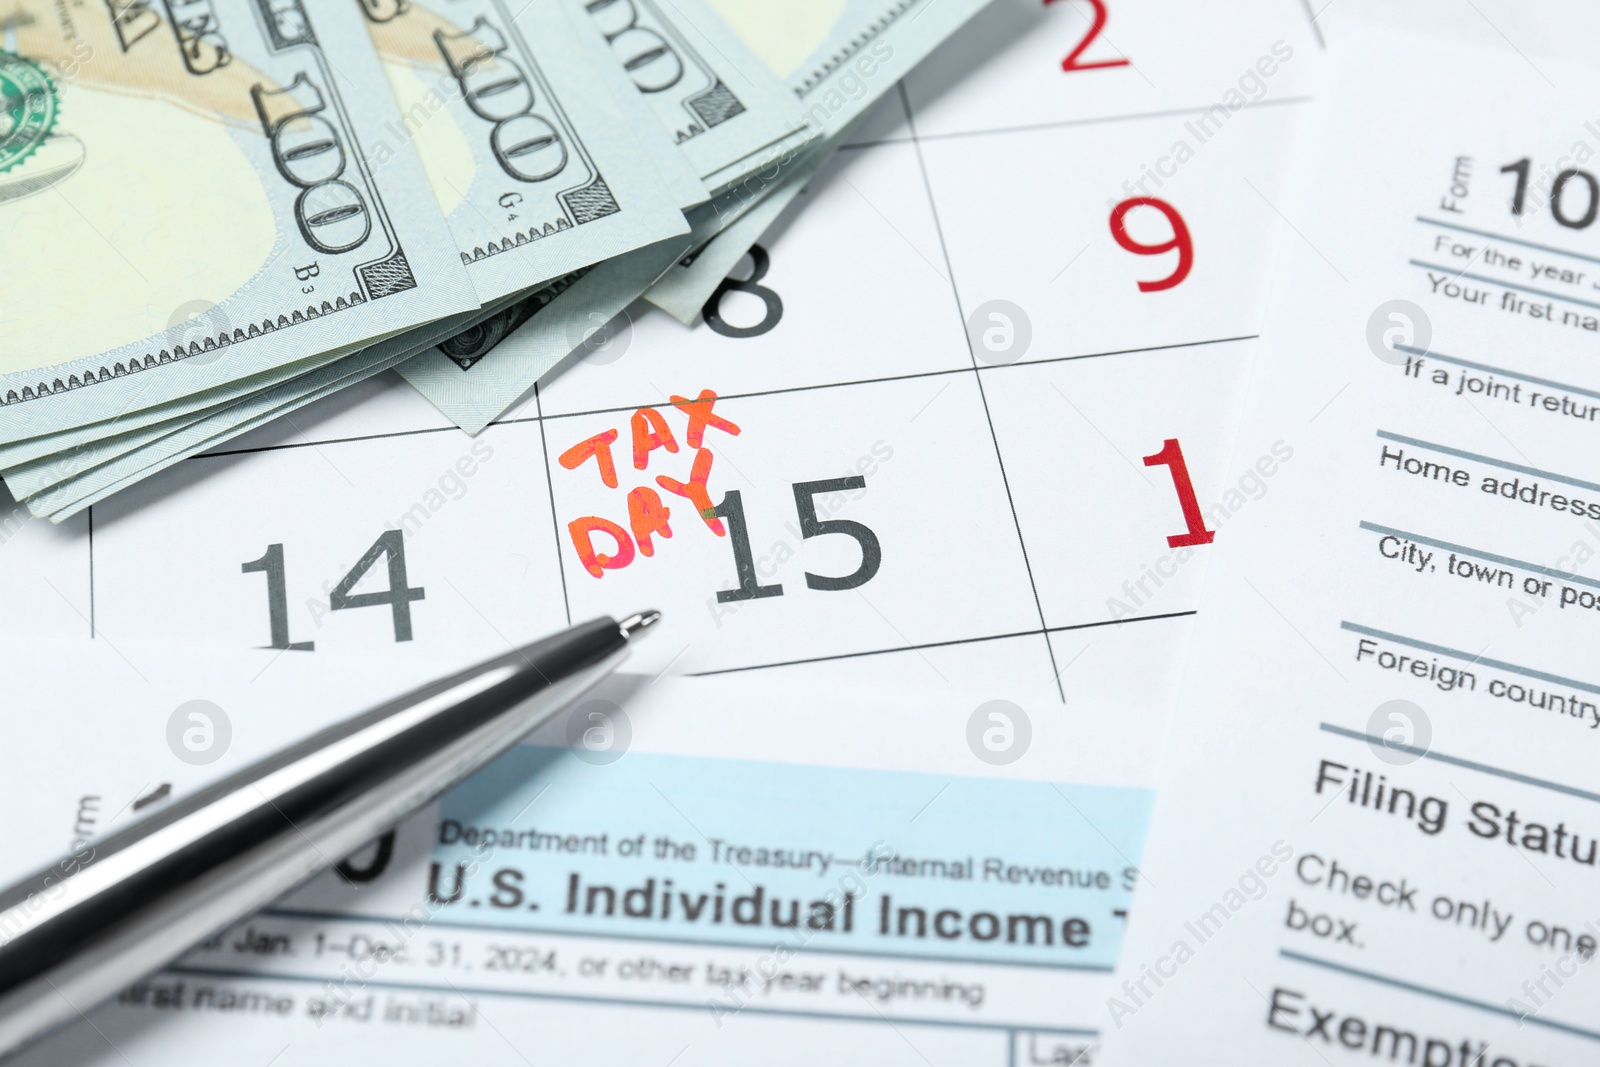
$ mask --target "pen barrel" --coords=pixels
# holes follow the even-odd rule
[[[610,672],[626,654],[627,634],[612,620],[604,617],[453,675],[323,731],[230,776],[0,891],[0,1058],[54,1027],[70,1020],[233,922],[259,909],[371,839],[507,749]]]

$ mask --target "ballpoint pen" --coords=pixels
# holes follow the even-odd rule
[[[0,1058],[81,1013],[229,924],[259,909],[372,838],[500,754],[604,677],[625,658],[630,639],[659,620],[660,612],[648,611],[620,620],[600,618],[461,671],[329,728],[262,760],[0,891]]]

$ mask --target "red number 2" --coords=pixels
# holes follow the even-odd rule
[[[1175,548],[1208,544],[1214,540],[1214,531],[1207,529],[1178,439],[1166,439],[1162,449],[1154,454],[1142,457],[1145,466],[1166,465],[1169,469],[1187,527],[1185,534],[1169,535],[1167,539],[1169,547]]]
[[[1108,15],[1104,0],[1086,0],[1093,9],[1093,18],[1088,32],[1062,62],[1062,70],[1065,72],[1116,67],[1130,64],[1130,60],[1126,58],[1081,63],[1077,60],[1088,49],[1104,28]],[[1044,0],[1046,6],[1054,0]]]
[[[1178,285],[1187,277],[1193,264],[1193,244],[1186,224],[1176,208],[1163,200],[1151,197],[1134,197],[1117,204],[1111,213],[1109,221],[1112,236],[1123,249],[1139,255],[1157,255],[1176,249],[1179,254],[1178,263],[1172,274],[1162,279],[1137,282],[1140,292],[1151,292],[1169,289]],[[1125,229],[1125,216],[1135,207],[1151,207],[1161,212],[1167,219],[1173,234],[1170,240],[1157,244],[1144,244],[1134,239]]]

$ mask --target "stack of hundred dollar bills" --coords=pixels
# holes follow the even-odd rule
[[[466,431],[477,433],[641,295],[686,323],[870,106],[986,0],[76,0],[11,0],[0,11],[0,469],[8,489],[36,515],[58,521],[165,467],[390,367]]]

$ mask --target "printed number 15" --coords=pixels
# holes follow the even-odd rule
[[[816,510],[816,496],[866,489],[865,477],[851,476],[842,478],[796,483],[792,486],[802,537],[807,539],[828,534],[843,534],[855,540],[861,551],[861,563],[853,573],[837,577],[805,572],[806,585],[811,589],[827,591],[845,591],[863,585],[876,575],[882,560],[881,545],[875,533],[867,526],[852,519],[821,519]],[[720,604],[779,596],[784,592],[781,584],[762,585],[759,580],[740,492],[730,489],[711,513],[727,520],[738,585],[735,589],[717,591],[716,598]]]

